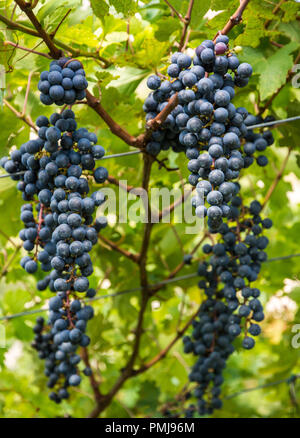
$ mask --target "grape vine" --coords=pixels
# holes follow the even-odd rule
[[[101,216],[94,219],[95,208],[99,206],[106,200],[100,189],[89,195],[89,182],[92,178],[98,184],[104,183],[108,175],[107,169],[101,166],[97,167],[95,160],[102,158],[105,153],[104,148],[97,144],[97,136],[84,128],[77,128],[74,111],[66,109],[59,113],[53,113],[49,119],[45,116],[39,116],[36,122],[38,128],[38,138],[31,140],[12,152],[10,157],[2,157],[1,164],[8,173],[24,171],[22,175],[11,177],[18,182],[17,187],[26,203],[21,207],[21,216],[24,226],[19,235],[28,254],[21,261],[21,266],[30,274],[34,274],[40,265],[41,272],[51,272],[36,284],[39,291],[48,288],[55,294],[49,301],[50,313],[46,324],[43,318],[38,318],[34,328],[35,336],[32,346],[37,350],[40,358],[45,360],[45,374],[48,378],[48,387],[55,389],[49,394],[50,399],[57,403],[69,397],[68,386],[79,386],[81,379],[78,365],[82,357],[75,353],[78,347],[87,347],[91,340],[86,334],[87,321],[94,316],[93,306],[82,304],[82,297],[93,298],[97,292],[89,286],[88,278],[93,272],[92,260],[89,253],[98,240],[98,234],[107,224],[106,218]],[[64,65],[68,61],[64,58],[50,64],[49,81],[52,71],[57,76],[59,65]],[[73,59],[69,64],[70,68],[64,67],[61,72],[66,76],[66,70],[76,69],[76,76],[84,77],[82,73],[78,73],[79,62]],[[87,376],[91,375],[91,368],[85,367],[82,372]],[[69,100],[65,91],[64,101]],[[41,96],[41,101],[45,103],[45,97]],[[43,71],[41,78],[46,79]]]
[[[223,372],[231,355],[237,348],[252,349],[261,330],[259,323],[265,319],[259,291],[254,284],[267,257],[266,250],[268,243],[266,232],[272,225],[272,220],[263,216],[264,205],[255,200],[245,206],[239,180],[245,170],[254,164],[263,167],[269,163],[263,152],[275,142],[268,128],[256,133],[248,127],[273,118],[251,115],[244,107],[234,107],[234,99],[237,88],[246,87],[252,75],[252,66],[238,60],[238,50],[230,47],[229,39],[225,34],[238,23],[248,2],[244,0],[224,28],[213,40],[205,40],[196,49],[193,57],[186,53],[189,39],[188,29],[193,6],[191,0],[186,17],[182,17],[183,31],[176,52],[171,49],[170,63],[148,78],[147,83],[150,92],[144,103],[145,131],[136,138],[119,126],[103,108],[101,100],[90,94],[83,64],[72,56],[79,57],[81,53],[63,48],[68,57],[58,48],[56,40],[44,30],[30,8],[18,0],[18,4],[29,19],[49,50],[48,58],[53,58],[47,71],[41,71],[38,87],[42,104],[62,106],[61,111],[48,117],[41,115],[36,121],[37,138],[30,140],[1,160],[0,164],[16,183],[24,201],[20,213],[24,226],[19,235],[28,254],[21,259],[21,265],[28,274],[44,275],[37,283],[38,291],[49,289],[53,294],[49,301],[49,319],[37,318],[32,346],[44,361],[51,401],[58,403],[70,397],[70,387],[79,385],[84,374],[90,378],[96,404],[91,416],[97,416],[108,406],[126,380],[147,370],[167,354],[177,340],[183,338],[183,351],[192,356],[194,361],[178,416],[190,417],[208,415],[222,407]],[[90,341],[87,331],[88,322],[95,312],[82,298],[93,298],[97,291],[89,286],[89,277],[94,273],[90,253],[107,221],[105,217],[96,217],[96,208],[105,202],[102,190],[91,191],[92,184],[102,184],[108,179],[118,186],[118,179],[108,176],[107,168],[95,166],[105,153],[95,134],[77,125],[73,105],[79,102],[92,108],[118,137],[141,152],[144,162],[142,187],[148,191],[152,163],[164,163],[157,158],[161,152],[171,149],[187,159],[188,181],[193,189],[192,204],[196,216],[205,222],[203,241],[209,236],[210,242],[203,245],[203,259],[198,266],[200,305],[199,309],[182,329],[178,329],[175,339],[153,358],[147,361],[139,356],[140,342],[144,332],[144,317],[149,301],[162,286],[148,282],[147,259],[152,224],[145,224],[140,253],[124,250],[104,237],[104,243],[139,265],[141,289],[140,307],[132,343],[132,350],[116,381],[105,395],[101,393],[85,355]],[[193,252],[184,255],[182,263],[168,274],[167,280],[174,277],[183,265],[193,265]],[[111,62],[100,56],[99,51],[90,56],[106,68]],[[24,115],[20,113],[19,117],[32,127]],[[19,25],[19,30],[26,32],[26,27]],[[176,207],[170,206],[169,213]]]
[[[171,146],[175,152],[184,151],[188,159],[189,183],[197,189],[191,201],[198,218],[208,217],[209,233],[220,235],[215,245],[204,244],[203,252],[210,256],[209,261],[199,264],[198,273],[202,278],[199,283],[199,288],[204,291],[206,298],[200,306],[198,317],[193,323],[192,337],[187,336],[183,338],[185,352],[199,356],[189,376],[190,382],[198,382],[193,394],[198,400],[197,407],[192,404],[186,410],[186,417],[193,417],[196,411],[201,415],[209,414],[223,405],[220,397],[223,380],[222,373],[228,358],[234,351],[235,339],[243,332],[242,348],[251,349],[256,345],[253,337],[261,333],[258,323],[264,319],[263,309],[259,299],[260,291],[252,286],[260,271],[261,265],[267,258],[265,250],[269,240],[261,233],[272,226],[271,219],[262,219],[260,215],[262,207],[258,201],[253,201],[249,207],[243,205],[239,183],[233,181],[239,178],[241,170],[250,167],[256,161],[259,166],[267,166],[267,156],[256,154],[264,151],[274,140],[270,130],[257,135],[247,127],[260,122],[260,118],[252,115],[243,107],[236,108],[232,102],[235,95],[234,87],[246,87],[253,71],[249,63],[240,63],[238,57],[229,47],[229,37],[220,34],[215,40],[205,40],[196,48],[194,58],[179,52],[173,54],[167,70],[169,78],[165,77],[163,81],[156,75],[150,76],[146,85],[153,90],[146,99],[144,106],[147,121],[152,120],[167,106],[170,99],[177,93],[178,104],[169,114],[159,130],[152,133],[152,138],[145,148],[149,153],[155,155]],[[185,258],[184,263],[189,263],[191,259]]]

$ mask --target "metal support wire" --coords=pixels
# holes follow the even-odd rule
[[[12,174],[6,174],[0,175],[0,178],[4,178],[14,176],[21,175],[25,173],[25,171],[21,171],[19,172],[14,173]]]
[[[260,128],[275,125],[281,124],[293,121],[298,120],[300,119],[300,116],[296,116],[290,118],[272,121],[273,122],[269,122],[253,125],[247,127],[248,131],[249,129]],[[139,154],[143,152],[142,150],[138,150],[134,151],[130,151],[116,154],[108,155],[96,160],[97,161],[114,158]],[[21,171],[23,172],[19,172],[11,174],[6,174],[0,175],[0,178],[3,178],[13,176],[21,175],[25,173],[25,171]]]
[[[223,396],[223,400],[228,400],[234,398],[243,394],[244,393],[251,392],[257,390],[266,388],[274,386],[283,383],[291,383],[292,379],[296,380],[300,378],[300,374],[295,374],[285,379],[281,379],[277,381],[271,382],[265,384],[259,385],[255,387],[249,388],[244,389],[237,392],[224,397]]]
[[[141,286],[129,289],[111,294],[102,295],[88,299],[82,300],[86,303],[103,299],[107,298],[111,298],[129,293],[136,292],[142,290]],[[43,308],[39,309],[36,309],[15,314],[0,317],[0,321],[14,319],[14,318],[43,312],[49,310],[48,308]],[[149,286],[149,288],[168,284],[171,283],[196,277],[199,275],[196,273],[192,273],[184,276],[176,277],[166,280],[160,282]]]
[[[107,159],[120,157],[134,155],[142,153],[142,150],[134,150],[136,151],[132,151],[121,153],[110,155],[104,156],[100,159],[99,159],[95,161],[103,160]]]
[[[115,154],[104,156],[101,158],[94,160],[97,161],[101,161],[106,159],[117,158],[127,156],[134,155],[142,153],[142,150],[136,150],[134,151],[130,151],[122,153]],[[21,171],[19,172],[18,172],[10,174],[6,174],[0,175],[0,178],[4,178],[14,176],[21,175],[25,173],[27,171]]]
[[[142,290],[142,287],[138,286],[139,287],[132,288],[114,293],[97,296],[92,298],[82,300],[86,303],[108,298],[112,298],[130,293],[135,292]],[[149,289],[159,286],[163,286],[174,282],[186,280],[197,277],[198,275],[197,272],[164,280],[155,284],[149,285]],[[47,308],[43,308],[39,309],[36,309],[5,316],[0,317],[0,321],[9,320],[13,319],[17,317],[25,316],[44,312],[50,309]],[[278,257],[271,258],[263,263],[269,262],[273,262],[277,261],[284,260],[296,257],[300,257],[300,253],[294,254]]]
[[[300,116],[296,116],[290,118],[278,120],[252,125],[247,127],[248,131],[250,129],[259,128],[276,125],[291,122],[300,119]]]

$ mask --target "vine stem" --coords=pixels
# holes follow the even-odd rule
[[[60,21],[53,32],[50,34],[51,38],[52,40],[58,31],[60,27],[71,12],[72,10],[73,9],[69,9]]]
[[[51,59],[51,56],[48,54],[36,51],[34,49],[30,49],[19,45],[18,43],[14,43],[10,41],[6,41],[3,43],[5,47],[6,46],[9,45],[18,49],[31,53]]]
[[[21,115],[23,114],[17,110],[5,99],[3,99],[3,102],[5,106],[16,115],[16,117],[22,120],[36,132],[38,132],[38,130],[36,126],[34,124],[30,116]]]
[[[183,335],[192,323],[194,319],[195,319],[199,312],[199,308],[197,310],[188,321],[184,326],[182,329],[178,330],[176,335],[170,343],[153,358],[148,362],[142,366],[138,369],[133,372],[135,376],[139,374],[144,372],[153,366],[167,355],[167,354],[175,344]]]
[[[276,14],[279,10],[281,8],[282,4],[286,2],[286,0],[280,0],[277,5],[276,5],[272,11],[272,14],[275,15],[276,15]],[[269,26],[272,20],[270,18],[268,21],[267,19],[264,25],[264,26],[266,30]]]
[[[184,266],[185,265],[183,261],[182,262],[178,264],[162,282],[162,283],[155,286],[155,287],[150,288],[151,292],[152,297],[157,292],[164,286],[164,282],[165,282],[175,277],[176,275]],[[202,237],[201,239],[195,246],[191,252],[191,255],[195,254],[195,253],[200,246],[203,242],[209,235],[207,232],[205,232]]]
[[[94,395],[95,400],[99,403],[103,396],[99,388],[99,384],[96,379],[94,375],[93,370],[92,373],[89,377],[91,385]],[[82,347],[81,352],[81,356],[86,367],[92,369],[90,363],[88,350],[86,347]]]
[[[23,245],[20,245],[16,247],[15,251],[12,255],[11,257],[3,267],[0,274],[0,279],[5,275],[7,274],[9,266],[11,265],[20,250],[21,250],[22,246]]]
[[[123,140],[127,144],[132,146],[136,146],[136,138],[123,129],[120,125],[115,122],[109,114],[105,111],[100,102],[100,101],[87,90],[86,91],[86,95],[87,103],[103,120],[108,126],[113,134],[117,136]]]
[[[279,171],[278,172],[266,195],[262,205],[262,208],[266,208],[265,207],[272,195],[277,186],[281,179],[283,175],[289,159],[292,150],[290,147],[286,156]]]
[[[99,239],[111,248],[111,249],[116,251],[123,255],[127,258],[135,262],[136,263],[138,263],[139,257],[139,255],[138,254],[134,254],[129,251],[126,250],[117,245],[113,242],[107,238],[99,234]]]
[[[71,327],[74,328],[75,326],[72,320],[71,314],[70,311],[70,296],[71,290],[68,290],[66,293],[66,302],[67,314],[67,318]]]
[[[164,2],[168,5],[171,10],[179,19],[182,23],[185,23],[185,20],[183,16],[172,6],[168,0],[164,0]]]
[[[115,185],[128,192],[130,192],[133,190],[139,191],[137,190],[139,189],[132,186],[128,185],[124,185],[117,179],[110,175],[107,177],[107,181],[110,183]]]
[[[184,25],[179,45],[178,51],[182,51],[185,41],[188,29],[191,19],[192,12],[194,4],[194,0],[190,0],[187,12],[185,17],[184,18]]]
[[[35,258],[37,258],[39,242],[39,236],[41,229],[43,221],[43,218],[44,204],[39,204],[41,205],[38,218],[38,225],[36,241]]]
[[[31,8],[31,4],[28,3],[23,0],[15,0],[15,2],[19,7],[27,16],[37,31],[39,35],[47,46],[49,50],[50,54],[52,58],[57,59],[62,56],[62,51],[56,47],[54,43],[50,37],[45,30],[44,30],[39,21],[33,12]]]
[[[96,52],[87,52],[81,51],[70,46],[55,38],[53,38],[53,42],[55,45],[71,54],[73,56],[78,57],[93,58],[102,62],[104,68],[109,67],[113,62],[99,55],[98,51]],[[41,35],[35,30],[30,27],[21,24],[13,21],[4,16],[5,15],[0,14],[0,21],[7,25],[7,29],[17,30],[29,35],[36,37],[41,38]]]
[[[32,72],[30,72],[28,78],[28,80],[26,90],[23,106],[23,109],[21,115],[23,118],[25,115],[28,99],[29,94],[30,90],[31,80],[34,73]]]
[[[221,34],[225,35],[226,34],[236,25],[240,23],[242,21],[242,17],[243,13],[247,6],[250,1],[251,0],[241,0],[239,6],[235,12],[230,18],[222,30],[217,33],[214,38],[213,41],[215,41],[217,37]]]

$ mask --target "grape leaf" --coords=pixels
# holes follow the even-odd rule
[[[90,3],[93,11],[96,16],[101,19],[103,18],[103,16],[107,15],[109,10],[109,6],[107,4],[104,0],[90,0]]]
[[[118,13],[122,13],[125,16],[130,16],[134,14],[136,12],[137,8],[137,1],[135,0],[110,0],[110,4],[113,5]]]
[[[271,96],[278,88],[284,84],[286,80],[286,76],[289,70],[293,65],[293,58],[291,54],[298,46],[296,42],[292,42],[287,45],[279,50],[256,67],[258,72],[260,73],[259,88],[260,95],[262,100],[264,100]]]
[[[294,1],[288,1],[284,3],[283,3],[280,8],[284,11],[284,16],[282,17],[282,21],[284,22],[288,22],[294,20],[299,12],[299,5]]]

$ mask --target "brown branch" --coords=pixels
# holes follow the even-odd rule
[[[36,51],[34,49],[30,49],[19,45],[19,44],[11,42],[12,41],[6,41],[3,43],[5,47],[6,46],[9,45],[18,49],[31,53],[51,59],[51,56],[48,54]]]
[[[178,18],[179,18],[181,22],[185,24],[186,22],[185,23],[185,18],[170,4],[168,0],[164,0],[164,1],[169,7]]]
[[[62,51],[56,47],[54,43],[51,38],[43,28],[33,12],[30,5],[23,0],[15,0],[15,2],[26,15],[31,22],[41,38],[42,38],[44,42],[47,46],[49,50],[50,54],[52,58],[57,59],[61,57],[62,55]]]
[[[108,126],[113,134],[114,134],[120,138],[129,145],[137,147],[136,142],[136,138],[127,132],[111,118],[111,117],[104,109],[100,103],[100,101],[87,90],[86,91],[87,104],[103,119],[103,120]]]
[[[269,189],[262,204],[262,208],[266,208],[265,207],[272,195],[274,191],[281,179],[283,175],[289,159],[291,152],[292,149],[290,148],[289,147],[288,152],[282,164],[282,165]]]
[[[143,288],[143,293],[146,294],[148,293],[148,285],[146,265],[147,259],[147,254],[150,242],[150,238],[153,224],[151,222],[151,208],[149,200],[149,197],[147,197],[147,221],[145,225],[143,239],[139,257],[140,275],[140,281]],[[144,161],[143,176],[142,187],[147,193],[149,189],[149,183],[152,165],[153,163],[153,157],[148,155],[144,155]]]
[[[276,42],[277,41],[270,40],[270,43],[275,46],[275,47],[280,48],[284,47],[284,45]]]
[[[106,59],[99,55],[98,51],[94,52],[85,52],[78,49],[74,49],[74,48],[60,41],[53,37],[53,43],[60,48],[68,52],[73,57],[78,57],[93,58],[100,61],[104,64],[104,68],[109,67],[112,63],[111,61]],[[23,25],[8,19],[8,18],[0,14],[0,21],[6,24],[8,29],[17,30],[23,33],[31,35],[40,38],[40,34],[35,30],[30,27]]]
[[[14,4],[14,5],[10,19],[13,20],[14,15],[17,7],[17,4]]]
[[[25,115],[28,99],[29,94],[30,90],[31,81],[33,73],[34,72],[30,72],[28,78],[27,85],[26,89],[25,96],[24,100],[22,113],[21,114],[23,118]]]
[[[50,35],[51,37],[52,40],[58,31],[60,27],[63,23],[69,14],[71,13],[72,9],[69,9],[60,21],[57,26],[53,32],[52,31]]]
[[[16,249],[17,247],[17,246],[13,241],[4,231],[0,229],[0,234],[2,234]]]
[[[139,257],[139,255],[138,254],[134,254],[120,247],[113,242],[107,238],[100,234],[99,235],[99,239],[111,248],[111,249],[116,251],[123,255],[127,258],[135,262],[136,263],[138,263]]]
[[[141,339],[143,332],[143,327],[144,315],[147,307],[148,299],[146,295],[142,295],[141,307],[139,313],[138,320],[135,331],[135,341],[134,341],[132,353],[120,376],[109,392],[105,395],[98,401],[96,406],[90,414],[89,417],[92,418],[97,418],[100,413],[108,406],[115,395],[128,379],[134,376],[134,372],[133,367],[138,354]]]
[[[241,0],[239,6],[235,12],[230,18],[222,30],[217,33],[214,38],[213,41],[215,41],[218,36],[222,34],[225,35],[236,25],[240,23],[242,20],[242,15],[250,0]]]
[[[168,167],[165,163],[165,161],[168,161],[168,159],[167,157],[161,160],[156,157],[154,157],[155,162],[157,162],[159,170],[162,168],[166,169],[168,172],[177,171],[180,169],[177,167]]]
[[[185,51],[186,47],[187,48],[191,34],[191,33],[192,32],[190,28],[187,33],[183,47],[182,46],[182,51]]]
[[[29,126],[36,132],[38,132],[38,130],[36,126],[34,124],[30,116],[28,116],[22,115],[22,113],[18,111],[5,99],[3,99],[3,103],[20,119],[23,121]]]
[[[2,15],[0,15],[0,21],[6,24],[9,29],[18,30],[26,34],[33,35],[31,36],[39,37],[40,35],[35,30],[28,27],[12,21],[13,20],[10,20],[6,17]]]
[[[190,0],[186,16],[184,18],[184,25],[181,37],[179,44],[179,48],[178,51],[182,51],[186,37],[186,36],[191,19],[192,10],[194,5],[194,0]]]
[[[94,396],[96,403],[98,403],[102,400],[103,396],[100,391],[99,386],[99,384],[95,378],[93,371],[90,377],[89,375],[89,378],[94,395]],[[90,364],[88,350],[86,347],[82,347],[84,348],[81,348],[81,356],[86,367],[92,369]]]
[[[112,118],[105,110],[102,106],[99,100],[94,96],[87,90],[86,91],[87,104],[100,116],[110,129],[112,133],[122,139],[126,144],[139,148],[144,148],[147,142],[151,136],[152,131],[159,129],[173,109],[178,105],[178,100],[177,93],[171,98],[165,108],[153,119],[147,122],[146,128],[146,132],[142,134],[137,137],[133,136],[126,131],[116,122]]]
[[[168,103],[163,109],[156,117],[151,120],[147,122],[147,129],[151,130],[155,130],[160,128],[163,123],[164,123],[168,116],[171,112],[178,104],[178,93],[175,93],[169,101]]]
[[[280,0],[279,2],[274,8],[272,12],[273,15],[277,15],[276,14],[281,7],[283,3],[285,3],[286,0]],[[266,20],[265,24],[264,25],[264,26],[266,30],[269,26],[272,20],[270,19],[271,20]]]
[[[9,266],[11,265],[15,258],[18,254],[22,247],[22,245],[18,245],[20,246],[16,246],[16,248],[14,252],[11,257],[3,267],[0,274],[0,279],[7,274]]]
[[[137,190],[138,192],[138,188],[135,188],[135,187],[122,184],[119,180],[111,176],[108,176],[107,179],[108,182],[115,185],[128,192],[130,192],[132,190]]]
[[[146,371],[153,366],[167,355],[167,354],[175,344],[183,335],[192,323],[193,321],[197,316],[199,312],[199,308],[197,310],[188,321],[184,326],[182,329],[178,330],[175,338],[162,350],[153,358],[148,362],[142,366],[137,370],[133,371],[135,376]]]
[[[146,143],[151,137],[151,133],[156,130],[160,128],[174,108],[178,105],[178,93],[175,93],[169,101],[168,103],[163,109],[156,117],[146,123],[146,131],[142,134],[135,138],[135,142],[134,146],[141,148],[145,147]]]
[[[151,296],[152,296],[157,292],[163,288],[166,284],[165,282],[175,277],[176,275],[185,265],[184,261],[183,261],[179,263],[163,281],[162,283],[158,284],[154,287],[150,287]],[[203,236],[199,242],[198,242],[190,253],[191,254],[193,255],[197,250],[203,242],[209,235],[206,231]]]
[[[169,206],[162,210],[160,212],[158,216],[159,221],[164,217],[167,215],[169,215],[176,207],[185,202],[185,201],[190,195],[193,192],[194,188],[188,191],[184,192],[181,197],[181,198],[176,201]]]

